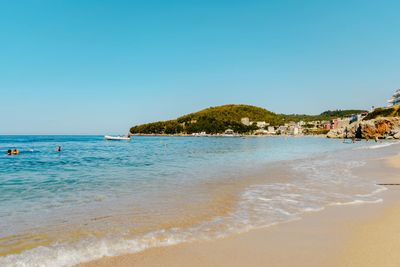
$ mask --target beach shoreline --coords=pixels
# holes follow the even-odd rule
[[[179,134],[142,134],[144,133],[137,134],[133,134],[129,133],[129,136],[134,137],[138,137],[142,136],[143,137],[198,137],[196,138],[203,137],[201,138],[210,137],[233,137],[237,138],[244,137],[262,137],[266,138],[277,137],[288,137],[295,138],[308,137],[312,137],[327,138],[326,134],[299,134],[297,135],[285,134],[244,134],[233,136],[228,136],[221,134],[209,134],[202,136],[190,134],[181,133]]]
[[[400,205],[400,186],[387,186],[387,190],[379,194],[381,201],[371,204],[355,205],[347,204],[327,207],[323,210],[318,212],[310,212],[302,215],[300,220],[277,224],[271,227],[250,230],[249,232],[232,235],[221,239],[206,241],[198,241],[163,247],[151,248],[138,253],[104,258],[90,262],[76,265],[82,267],[115,266],[261,266],[324,266],[368,266],[369,261],[375,262],[375,266],[388,266],[400,258],[393,253],[400,248],[400,239],[393,239],[391,232],[400,218],[396,212]],[[376,175],[378,183],[400,183],[400,178],[396,172],[400,165],[400,159],[397,155],[388,158],[370,161],[367,166],[359,167],[357,171],[360,175]],[[391,253],[388,258],[386,247],[386,243]],[[369,229],[373,229],[376,233],[369,235]],[[375,250],[377,245],[381,252]]]

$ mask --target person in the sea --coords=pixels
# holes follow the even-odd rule
[[[13,150],[9,149],[8,148],[7,155],[12,155],[12,151]]]
[[[361,125],[357,125],[359,126],[356,128],[354,135],[355,133],[355,138],[358,140],[362,139],[362,134],[363,136],[362,132],[362,128]]]
[[[61,152],[61,146],[57,146],[56,149],[57,152]]]
[[[12,151],[13,156],[14,155],[18,155],[20,153],[19,150],[18,151],[15,147]]]

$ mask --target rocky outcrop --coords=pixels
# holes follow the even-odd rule
[[[327,135],[328,138],[351,138],[355,137],[358,138],[372,139],[379,138],[396,139],[400,139],[400,117],[389,117],[391,118],[384,117],[380,118],[364,121],[355,122],[347,126],[331,130]],[[357,136],[357,132],[359,136]]]

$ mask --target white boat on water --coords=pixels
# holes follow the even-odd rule
[[[225,137],[241,137],[241,135],[237,133],[235,133],[232,129],[228,129],[224,132],[225,133],[220,136]]]
[[[114,136],[106,135],[103,137],[107,140],[120,141],[130,141],[130,137],[128,136]]]
[[[204,132],[196,133],[192,133],[192,136],[199,137],[208,137],[208,134],[207,133],[203,131]]]
[[[236,133],[234,134],[222,134],[219,136],[224,137],[242,137],[242,135]]]

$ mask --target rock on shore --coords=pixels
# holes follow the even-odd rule
[[[327,135],[328,138],[346,138],[346,127],[347,129],[347,138],[351,138],[355,136],[357,129],[361,129],[361,137],[367,139],[373,139],[377,137],[381,139],[381,138],[392,139],[400,139],[400,117],[382,117],[374,119],[371,120],[354,122],[349,125],[329,131]]]

